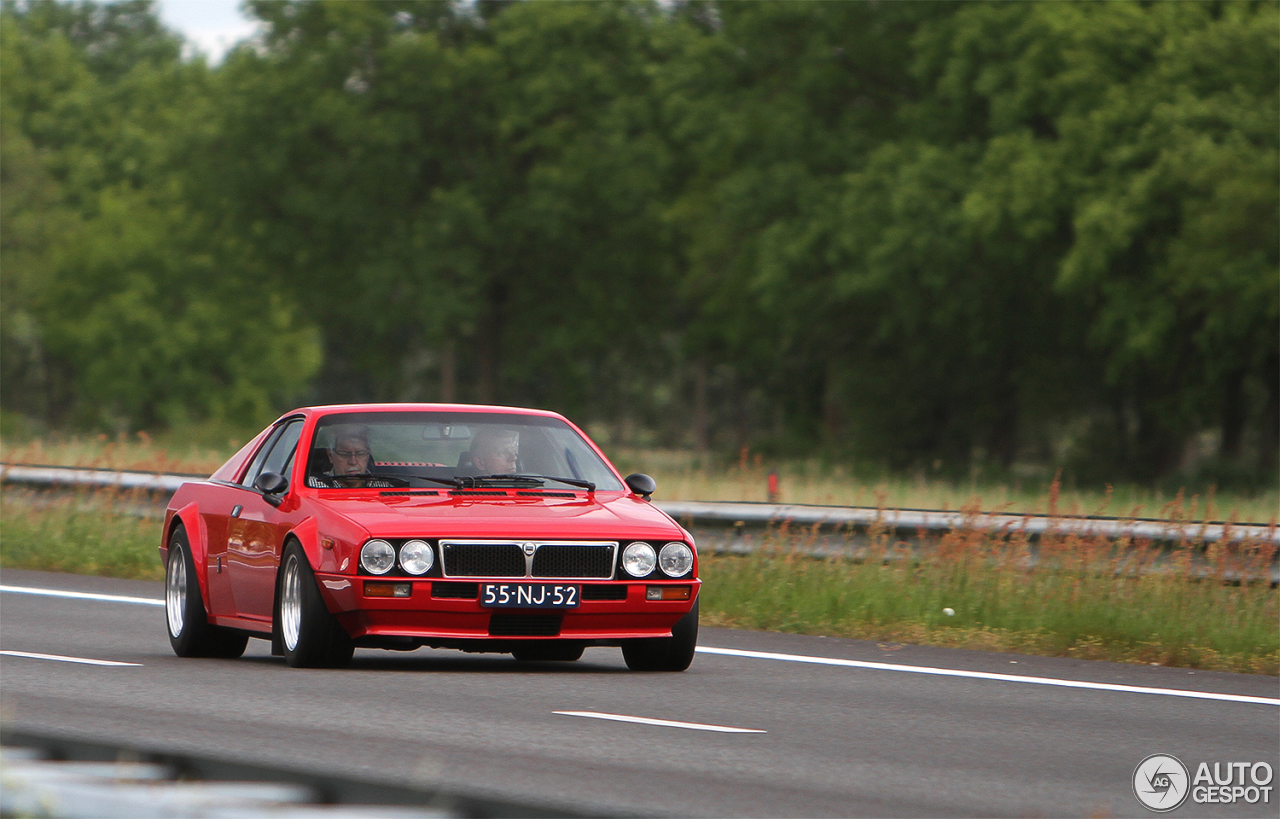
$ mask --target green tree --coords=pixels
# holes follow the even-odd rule
[[[225,69],[225,116],[210,150],[208,190],[324,328],[327,366],[320,388],[328,396],[526,401],[578,408],[617,399],[614,389],[631,374],[611,375],[620,347],[641,361],[670,275],[660,214],[664,146],[652,135],[648,63],[659,56],[654,7],[622,4],[515,5],[484,17],[468,15],[451,5],[406,2],[371,4],[304,2],[253,6],[270,26],[265,51],[242,50],[229,58]]]
[[[206,230],[201,217],[185,206],[185,152],[190,134],[208,114],[204,63],[181,63],[175,39],[160,28],[148,4],[122,4],[120,8],[38,3],[4,6],[0,25],[4,115],[6,318],[18,318],[6,331],[5,406],[63,423],[82,422],[120,427],[153,426],[202,416],[257,423],[306,383],[317,362],[315,343],[305,325],[298,326],[288,305],[240,275],[233,247]]]

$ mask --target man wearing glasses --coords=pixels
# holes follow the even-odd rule
[[[372,463],[369,442],[369,429],[363,426],[345,425],[334,428],[332,446],[326,450],[331,466],[322,475],[308,475],[308,485],[317,488],[331,488],[361,486],[391,486],[387,481],[371,480],[367,478]]]

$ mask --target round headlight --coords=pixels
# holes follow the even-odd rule
[[[362,547],[360,553],[360,564],[367,571],[373,574],[380,575],[387,573],[395,564],[395,549],[385,540],[375,539],[367,542]]]
[[[400,565],[408,573],[414,575],[423,575],[432,568],[434,561],[434,553],[430,545],[421,540],[411,540],[403,544],[400,550]]]
[[[671,542],[663,546],[659,556],[659,565],[663,572],[671,577],[680,577],[686,574],[693,568],[693,553],[689,546],[682,542]]]
[[[652,546],[643,542],[635,542],[628,545],[623,551],[622,564],[627,573],[635,577],[643,577],[649,575],[655,567],[657,555]]]

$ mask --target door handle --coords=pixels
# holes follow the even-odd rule
[[[233,518],[238,518],[244,506],[238,504],[233,507],[230,516]]]

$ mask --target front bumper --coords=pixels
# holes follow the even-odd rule
[[[670,636],[673,625],[693,607],[702,581],[696,579],[648,581],[615,581],[602,585],[626,587],[626,598],[615,600],[584,599],[573,609],[536,609],[486,608],[478,600],[432,597],[432,579],[394,578],[395,582],[411,584],[409,597],[368,597],[362,591],[368,577],[317,573],[317,581],[330,609],[353,638],[409,638],[428,642],[439,640],[516,640],[553,638],[597,642]],[[646,589],[656,586],[691,586],[689,600],[646,600]],[[527,629],[521,627],[522,617],[531,626]],[[510,578],[499,578],[492,582],[510,582]]]

